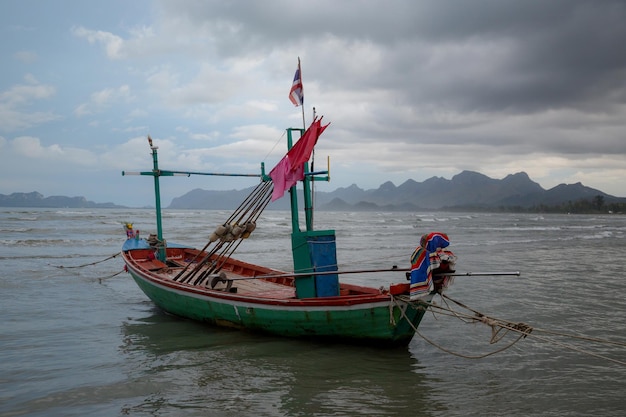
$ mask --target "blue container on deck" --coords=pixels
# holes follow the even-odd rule
[[[292,233],[292,245],[294,265],[294,272],[296,273],[337,271],[336,243],[334,230],[322,230],[320,231],[314,231],[296,232]],[[328,297],[339,295],[339,285],[338,274],[330,274],[326,275],[320,275],[300,276],[295,279],[296,294],[298,298]]]

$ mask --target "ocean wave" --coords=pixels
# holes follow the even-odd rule
[[[29,228],[0,228],[0,233],[27,233],[33,231],[37,229]]]
[[[3,219],[3,221],[9,221],[14,222],[12,221],[20,222],[24,221],[26,222],[30,222],[39,220],[39,216],[35,215],[28,215],[24,214],[24,215],[13,214],[10,216],[8,216]]]

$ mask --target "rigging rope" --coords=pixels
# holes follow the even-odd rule
[[[202,250],[172,279],[176,281],[193,285],[207,285],[211,277],[219,273],[226,262],[239,246],[256,228],[256,222],[271,200],[274,184],[270,181],[259,183],[222,225],[218,226],[210,236],[209,240]],[[214,243],[213,249],[207,249]]]
[[[281,141],[286,134],[287,131],[285,129],[282,134],[278,139],[270,150],[263,159],[263,161],[266,161],[268,156],[273,152],[276,147]]]

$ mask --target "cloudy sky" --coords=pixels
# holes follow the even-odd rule
[[[546,189],[562,183],[580,182],[613,195],[626,196],[626,23],[626,1],[395,0],[241,1],[180,0],[86,1],[7,0],[0,2],[0,194],[36,191],[49,195],[85,196],[88,200],[139,206],[153,203],[150,177],[122,177],[121,170],[148,170],[152,166],[146,135],[154,139],[163,169],[237,173],[259,173],[261,161],[271,168],[286,150],[284,128],[302,126],[301,108],[293,106],[287,97],[299,56],[302,62],[306,121],[310,124],[313,107],[330,125],[316,147],[316,169],[323,169],[330,155],[332,181],[317,188],[326,191],[355,184],[364,189],[375,188],[389,179],[398,186],[409,178],[420,182],[435,175],[449,179],[463,170],[473,170],[498,179],[523,170]],[[248,178],[199,177],[163,178],[162,189],[164,204],[192,189],[243,189],[256,183]]]

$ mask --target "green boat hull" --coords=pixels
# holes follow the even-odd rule
[[[159,307],[170,314],[215,325],[288,337],[309,338],[392,347],[406,345],[411,341],[428,305],[421,302],[411,302],[405,298],[389,296],[387,301],[379,301],[348,305],[315,305],[307,306],[306,300],[299,305],[271,304],[264,302],[255,302],[254,299],[242,300],[241,297],[221,298],[160,284],[133,271],[129,270],[136,283],[147,296]]]

